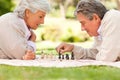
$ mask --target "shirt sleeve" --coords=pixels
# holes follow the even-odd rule
[[[94,48],[90,47],[92,48],[85,48],[78,46],[74,46],[73,50],[72,50],[74,54],[75,59],[95,59],[96,57],[97,52],[98,54],[98,50]]]
[[[33,51],[36,52],[36,46],[34,42],[32,41],[27,41],[28,45],[28,49]]]

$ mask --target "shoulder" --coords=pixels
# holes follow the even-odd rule
[[[117,10],[112,9],[108,11],[107,14],[114,14],[112,15],[116,14],[120,14],[120,11],[118,10]]]
[[[0,21],[9,20],[9,19],[12,15],[12,13],[7,13],[0,16]]]
[[[112,18],[116,18],[114,17],[118,18],[116,17],[120,18],[120,11],[112,9],[113,10],[109,10],[106,15],[107,16],[111,17]]]
[[[104,16],[101,23],[102,25],[106,24],[105,25],[111,24],[109,25],[113,24],[112,25],[117,23],[118,25],[120,18],[120,11],[112,9],[112,10],[107,11]]]
[[[15,18],[17,16],[15,14],[11,12],[12,13],[7,13],[0,16],[0,19],[11,18]]]
[[[112,9],[112,10],[107,11],[103,18],[103,20],[106,19],[104,20],[109,19],[118,19],[119,18],[120,20],[120,11]]]
[[[23,30],[26,25],[24,19],[21,18],[16,15],[16,13],[9,13],[4,15],[5,17],[6,19],[7,17],[7,21],[8,21],[10,25],[14,25],[14,27],[21,28],[23,28]]]
[[[14,23],[12,22],[16,23],[16,22],[21,20],[19,19],[21,18],[17,17],[18,16],[14,13],[5,13],[7,14],[2,14],[4,15],[0,16],[0,22],[5,21],[9,22],[10,23]]]
[[[26,25],[24,20],[25,19],[23,19],[19,17],[14,13],[7,13],[3,15],[0,17],[0,24],[6,26],[8,26],[16,30],[26,31],[25,30]]]

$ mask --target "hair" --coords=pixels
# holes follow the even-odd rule
[[[21,0],[21,1],[18,5],[14,11],[14,13],[17,13],[17,16],[21,18],[24,18],[25,14],[25,10],[28,9],[32,12],[34,13],[39,10],[47,13],[48,12],[50,11],[50,6],[48,2],[48,0]]]
[[[79,13],[81,13],[86,16],[89,20],[92,20],[93,19],[93,15],[94,13],[98,15],[100,18],[101,20],[104,16],[104,15],[107,11],[107,10],[103,4],[98,0],[80,0],[77,5],[75,12],[75,16]]]

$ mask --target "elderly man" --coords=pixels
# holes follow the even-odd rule
[[[71,45],[73,44],[61,43],[56,49],[58,53],[59,51],[62,55],[65,52],[73,52],[76,59],[93,59],[103,61],[114,61],[119,60],[120,56],[120,34],[120,21],[119,23],[120,17],[120,12],[116,10],[110,10],[108,11],[100,1],[96,0],[80,0],[76,8],[75,13],[76,16],[78,20],[81,24],[82,31],[83,30],[85,30],[89,35],[94,37],[94,44],[91,48],[87,49],[83,48],[79,46]]]
[[[35,51],[36,49],[35,44],[36,36],[32,30],[33,29],[37,29],[39,25],[44,23],[44,19],[47,11],[48,12],[50,10],[49,3],[48,4],[47,0],[21,0],[20,4],[18,5],[14,11],[15,12],[7,13],[5,14],[0,17],[0,58],[3,59],[23,59],[28,60],[35,59]]]

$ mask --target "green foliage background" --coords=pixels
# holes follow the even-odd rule
[[[4,14],[13,10],[12,9],[14,6],[14,2],[13,4],[12,0],[0,0],[0,15]]]

